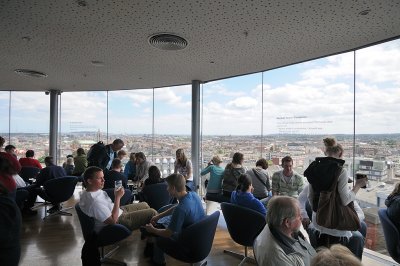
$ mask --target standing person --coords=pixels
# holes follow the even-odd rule
[[[222,177],[224,170],[220,165],[222,161],[219,156],[214,156],[208,164],[209,165],[200,172],[202,176],[207,174],[210,173],[210,177],[208,181],[207,187],[207,194],[221,194],[222,190]]]
[[[104,227],[109,224],[122,224],[131,230],[135,230],[149,222],[152,217],[158,213],[155,210],[150,208],[146,202],[130,204],[120,207],[120,201],[125,192],[123,187],[114,191],[115,196],[114,203],[112,201],[105,191],[102,190],[105,181],[103,171],[100,167],[88,167],[84,173],[84,183],[87,189],[82,192],[79,204],[82,211],[87,215],[94,218],[95,222],[95,232],[99,232]]]
[[[35,153],[34,152],[33,150],[27,150],[25,156],[26,154],[26,158],[20,158],[19,161],[22,167],[27,166],[32,167],[36,167],[40,169],[42,169],[42,166],[38,160],[34,158]]]
[[[67,159],[65,166],[63,167],[66,172],[66,174],[70,176],[70,174],[71,176],[74,170],[74,162],[72,154],[69,158],[68,156]]]
[[[105,179],[104,186],[105,189],[110,188],[114,188],[115,186],[115,181],[117,181],[121,180],[122,182],[122,186],[126,189],[128,188],[127,183],[127,179],[121,172],[122,167],[122,163],[120,159],[116,158],[117,159],[114,159],[112,163],[111,170],[106,172],[104,179]]]
[[[136,162],[136,175],[134,179],[134,181],[138,181],[141,183],[142,183],[148,178],[149,174],[149,169],[153,164],[153,163],[147,160],[146,157],[143,152],[139,152],[135,154]]]
[[[135,153],[130,153],[129,160],[126,164],[125,167],[124,171],[124,175],[129,179],[133,181],[136,175],[136,160]]]
[[[246,169],[242,166],[243,160],[244,162],[244,157],[242,153],[237,152],[233,155],[232,162],[226,165],[223,175],[223,181],[222,186],[223,192],[223,196],[229,199],[231,198],[231,194],[236,188],[238,184],[238,179],[240,175],[245,173]]]
[[[117,158],[117,152],[122,149],[123,145],[124,147],[124,142],[120,139],[115,139],[112,143],[112,144],[105,145],[101,142],[99,142],[93,145],[90,149],[87,155],[88,165],[91,166],[96,166],[101,168],[104,170],[109,170],[111,166],[112,162],[114,158]]]
[[[262,158],[256,162],[256,167],[249,170],[246,173],[251,179],[254,189],[253,193],[254,197],[255,197],[260,200],[264,200],[264,202],[267,202],[266,198],[267,199],[270,195],[270,189],[271,191],[269,175],[267,171],[268,165],[266,159]]]
[[[387,213],[389,218],[396,226],[399,231],[400,231],[400,182],[395,185],[395,186],[394,190],[392,192],[385,201],[385,205],[387,206]]]
[[[191,191],[187,192],[185,187],[186,183],[186,179],[181,174],[175,173],[167,177],[166,181],[168,185],[167,189],[171,197],[177,198],[179,203],[171,208],[153,217],[150,222],[145,228],[148,232],[160,237],[177,239],[182,230],[183,229],[201,220],[205,215],[199,196],[195,192]],[[157,244],[154,248],[153,262],[157,265],[165,265],[165,259],[162,250],[166,248],[174,249],[173,242],[167,240],[162,242],[167,245],[166,247],[162,246],[158,248]],[[171,216],[171,218],[167,224],[163,224],[166,228],[156,228],[155,226],[159,220],[167,216]]]
[[[252,209],[260,213],[265,216],[267,211],[262,202],[256,198],[254,196],[252,193],[254,189],[251,182],[251,178],[247,175],[243,174],[239,177],[238,182],[238,186],[236,190],[232,192],[231,197],[231,203],[239,205],[248,208]]]
[[[193,191],[195,191],[195,187],[193,181],[193,172],[192,163],[186,156],[184,150],[180,148],[176,152],[176,160],[174,164],[174,173],[178,173],[185,177],[186,183],[186,185]]]
[[[282,164],[283,170],[274,173],[272,177],[272,195],[284,195],[293,197],[297,198],[303,189],[304,183],[302,176],[293,171],[293,159],[289,156],[285,156],[282,160]]]
[[[269,266],[309,266],[313,257],[316,255],[314,248],[306,241],[304,236],[300,231],[302,225],[301,220],[300,208],[296,199],[288,196],[277,196],[271,198],[268,204],[268,210],[266,218],[267,224],[255,240],[253,246],[255,255],[258,265]]]
[[[351,248],[349,245],[349,240],[352,235],[352,231],[348,231],[326,228],[318,224],[316,218],[316,214],[318,207],[320,192],[329,190],[334,180],[338,180],[337,190],[343,206],[346,206],[354,201],[360,188],[366,185],[367,178],[357,179],[355,185],[352,190],[349,190],[347,186],[348,178],[347,171],[343,166],[345,161],[341,159],[343,155],[343,147],[333,138],[325,138],[323,140],[325,147],[325,154],[327,157],[316,158],[315,160],[318,164],[312,164],[306,169],[304,173],[310,183],[308,197],[312,210],[312,223],[318,232],[316,242],[317,246],[322,246],[329,247],[334,244],[341,244]],[[360,258],[362,257],[362,251],[355,255]]]
[[[75,167],[72,174],[75,176],[81,176],[87,167],[88,165],[88,163],[85,152],[83,148],[78,148],[77,150],[77,154],[74,158],[74,163]]]

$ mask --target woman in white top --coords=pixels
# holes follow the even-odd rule
[[[174,164],[174,173],[178,173],[182,175],[183,175],[186,180],[186,184],[193,192],[195,189],[193,181],[193,176],[192,163],[186,156],[184,150],[181,148],[176,151],[176,160]]]

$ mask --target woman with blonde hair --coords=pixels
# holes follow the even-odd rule
[[[174,164],[174,173],[178,173],[184,176],[184,177],[186,181],[186,184],[193,192],[195,189],[193,181],[193,172],[192,163],[186,156],[184,150],[181,148],[176,151],[176,160]]]
[[[311,262],[311,266],[340,266],[344,265],[349,266],[363,266],[360,260],[352,254],[350,250],[344,246],[338,244],[334,244],[329,248],[323,248],[318,251],[317,255],[313,258]]]
[[[313,211],[312,216],[312,221],[316,231],[316,241],[317,246],[322,246],[329,247],[334,244],[342,244],[349,247],[358,258],[362,258],[362,248],[357,248],[349,245],[349,241],[352,235],[351,231],[340,230],[332,228],[327,228],[318,224],[316,215],[318,208],[320,193],[324,191],[328,191],[332,186],[333,182],[337,181],[337,190],[343,206],[346,206],[353,202],[359,189],[366,185],[367,178],[357,179],[352,190],[349,190],[347,185],[348,179],[348,175],[346,170],[343,166],[345,162],[342,158],[344,150],[342,146],[333,138],[325,138],[323,140],[325,147],[325,153],[326,157],[322,157],[316,158],[314,162],[305,170],[304,174],[310,183],[309,188],[308,198]]]
[[[399,231],[400,231],[400,182],[395,185],[395,186],[394,190],[392,192],[385,201],[385,205],[387,206],[387,213],[389,218],[396,226]]]

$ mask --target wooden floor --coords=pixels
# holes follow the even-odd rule
[[[37,216],[24,216],[21,235],[21,256],[20,265],[34,266],[39,265],[43,266],[72,265],[81,265],[80,253],[84,242],[78,218],[74,209],[69,210],[74,216],[57,216],[42,220],[44,216],[44,207],[39,207]],[[211,252],[207,259],[208,265],[236,265],[240,263],[239,259],[223,253],[224,248],[240,252],[244,252],[244,249],[232,241],[227,231],[222,215],[221,214],[219,223]],[[120,243],[120,248],[112,257],[125,262],[129,265],[150,265],[149,260],[142,255],[145,245],[145,241],[140,240],[140,233],[136,231],[129,237]],[[79,199],[79,195],[80,189],[77,189],[73,197],[63,205],[66,207],[73,206]],[[167,261],[167,265],[189,265],[166,256]]]
[[[42,220],[44,216],[44,207],[39,207],[37,216],[24,216],[21,235],[21,256],[20,265],[33,266],[39,265],[43,266],[72,265],[81,265],[80,253],[84,242],[78,218],[73,208],[69,210],[74,216],[57,216]],[[241,262],[238,258],[223,253],[224,248],[239,252],[245,251],[242,247],[234,243],[231,239],[227,230],[222,214],[221,214],[214,241],[212,250],[207,259],[208,265],[214,266],[237,265]],[[138,231],[134,231],[130,237],[120,243],[120,247],[117,252],[113,255],[113,258],[124,261],[129,265],[150,265],[149,260],[142,255],[145,245],[145,241],[140,240],[140,235]],[[363,265],[371,265],[375,266],[382,265],[395,265],[395,263],[382,263],[367,256],[364,250]],[[74,196],[63,205],[66,207],[73,207],[79,198],[81,188],[77,187]],[[177,261],[170,257],[166,256],[167,261],[167,265],[189,265],[184,263]],[[217,209],[217,205],[210,206],[211,212]],[[244,265],[254,265],[249,263]]]

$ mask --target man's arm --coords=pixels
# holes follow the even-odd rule
[[[115,197],[114,204],[113,208],[111,212],[111,216],[107,218],[104,222],[106,224],[116,224],[119,216],[120,200],[124,194],[124,188],[122,187],[119,189],[114,191]]]

